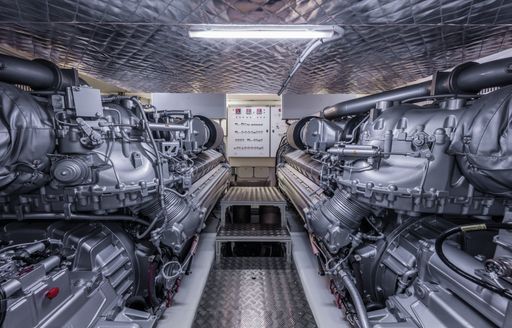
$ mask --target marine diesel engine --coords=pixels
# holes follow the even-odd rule
[[[319,116],[303,118],[290,126],[285,144],[278,149],[279,162],[277,174],[280,187],[300,214],[311,237],[312,248],[319,259],[319,272],[329,276],[332,290],[339,307],[344,309],[348,320],[356,327],[510,327],[512,323],[512,222],[512,85],[512,59],[507,58],[482,64],[466,63],[449,72],[437,72],[430,81],[343,102],[322,110]]]
[[[163,110],[142,104],[138,98],[123,96],[102,96],[99,90],[87,86],[74,69],[62,69],[50,62],[42,60],[29,61],[1,55],[0,63],[0,327],[153,327],[176,293],[181,278],[187,272],[196,248],[198,236],[210,211],[229,184],[230,170],[222,153],[223,132],[218,124],[204,117],[192,115],[190,111],[172,111],[173,103]]]

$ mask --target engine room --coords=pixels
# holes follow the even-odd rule
[[[195,0],[189,1],[121,0],[0,0],[0,323],[1,328],[317,328],[479,328],[512,327],[512,40],[510,32],[512,5],[506,1],[375,1]]]

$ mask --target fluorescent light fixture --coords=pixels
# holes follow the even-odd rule
[[[203,26],[199,29],[195,28],[189,30],[189,36],[192,38],[234,39],[318,39],[331,38],[334,34],[334,30],[328,26],[317,27],[317,28],[305,26],[276,26],[254,25],[236,25],[232,26]]]

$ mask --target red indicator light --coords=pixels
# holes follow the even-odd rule
[[[58,287],[54,287],[50,289],[49,289],[46,294],[46,297],[50,300],[58,296],[58,295],[60,291]]]

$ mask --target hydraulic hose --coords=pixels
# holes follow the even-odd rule
[[[371,328],[367,314],[366,308],[363,301],[361,296],[355,284],[352,280],[349,274],[342,269],[339,274],[345,287],[350,295],[351,299],[356,311],[359,320],[360,328]]]
[[[502,296],[512,300],[512,291],[507,289],[498,287],[472,275],[465,272],[452,263],[445,255],[442,248],[443,244],[447,238],[457,233],[463,232],[484,231],[497,231],[501,229],[512,230],[512,224],[502,223],[486,223],[482,224],[477,224],[458,226],[450,229],[441,234],[436,240],[435,245],[435,252],[442,262],[452,270],[461,276],[474,283],[480,286],[490,290]]]

